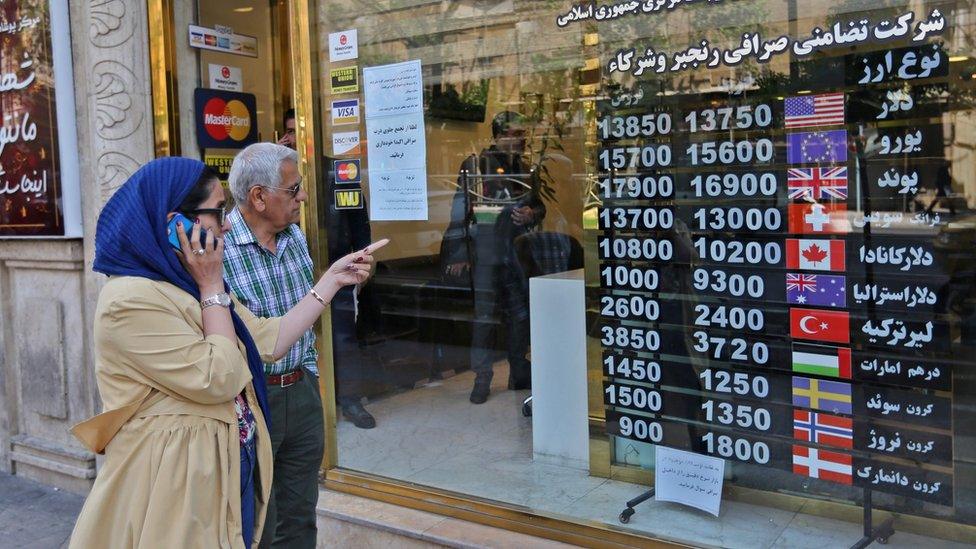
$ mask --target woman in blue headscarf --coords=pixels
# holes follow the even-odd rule
[[[98,298],[94,330],[97,381],[105,412],[76,426],[72,431],[91,449],[106,457],[75,526],[70,546],[79,548],[152,547],[257,547],[272,480],[272,466],[262,360],[271,362],[281,357],[316,320],[340,287],[366,281],[377,244],[337,260],[302,301],[281,318],[259,319],[230,297],[222,275],[223,234],[230,229],[224,215],[224,192],[213,173],[197,160],[167,157],[150,162],[134,174],[108,201],[97,222],[94,270],[110,276]],[[178,226],[179,253],[169,243],[167,224],[178,212],[193,222],[191,227]]]

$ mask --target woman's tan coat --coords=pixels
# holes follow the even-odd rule
[[[70,548],[243,548],[241,528],[239,430],[233,400],[243,389],[258,423],[257,438],[259,478],[254,490],[257,497],[253,548],[260,538],[273,475],[269,433],[255,395],[243,345],[220,335],[203,336],[201,308],[195,297],[170,284],[137,277],[112,277],[100,293],[94,324],[97,381],[105,412],[76,426],[72,432],[93,451],[105,453],[105,459],[74,528]],[[263,360],[271,361],[281,319],[259,319],[235,301],[235,309],[249,329]]]

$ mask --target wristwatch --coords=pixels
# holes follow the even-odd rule
[[[205,299],[200,302],[202,310],[211,306],[218,305],[224,307],[230,307],[231,303],[231,299],[229,294],[225,292],[221,292]]]

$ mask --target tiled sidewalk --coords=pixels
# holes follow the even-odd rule
[[[66,547],[76,518],[85,499],[81,496],[65,492],[30,480],[0,472],[0,546],[5,548],[42,549]]]

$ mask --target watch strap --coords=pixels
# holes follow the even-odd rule
[[[220,306],[229,307],[230,303],[229,294],[221,292],[200,301],[201,309],[205,309],[211,306],[219,305]]]

